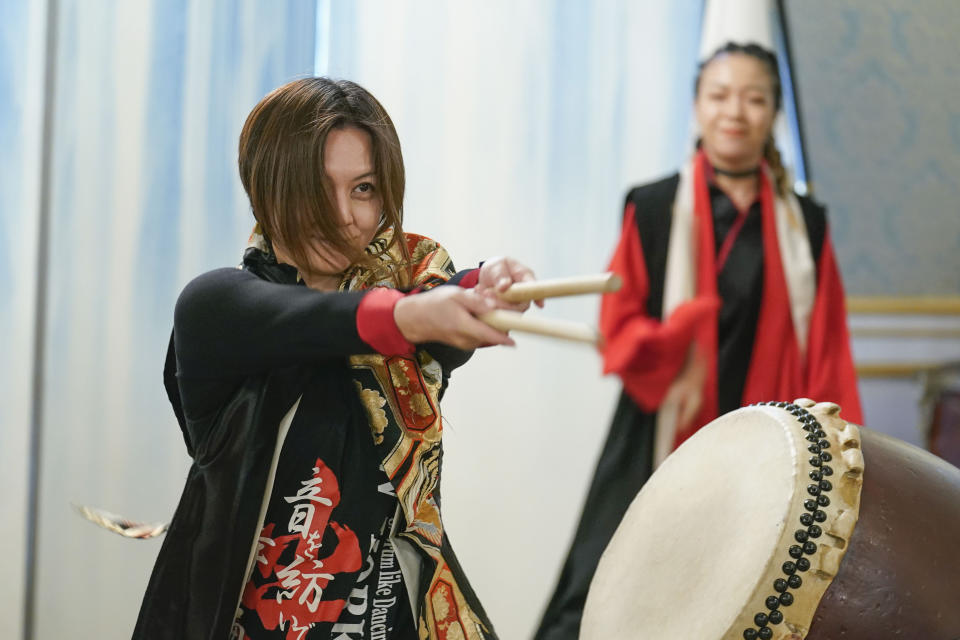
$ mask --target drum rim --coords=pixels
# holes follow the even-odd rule
[[[759,584],[767,584],[767,592],[759,591],[743,609],[735,624],[723,637],[766,640],[805,636],[809,630],[815,611],[837,572],[858,519],[864,468],[858,427],[839,418],[840,407],[833,403],[817,403],[810,399],[800,398],[791,403],[779,401],[757,403],[749,407],[783,410],[793,417],[799,429],[795,433],[809,455],[803,468],[810,480],[802,502],[803,510],[793,521],[795,527],[785,527],[779,551],[784,562],[768,573]],[[790,583],[794,576],[800,577],[795,586]]]
[[[729,618],[717,620],[717,640],[756,639],[782,639],[804,637],[809,629],[816,609],[838,570],[858,517],[863,468],[859,427],[841,420],[838,405],[801,398],[791,402],[764,402],[745,407],[719,418],[729,428],[748,413],[761,412],[782,429],[790,455],[792,494],[778,518],[782,529],[763,545],[763,561],[746,565],[747,577],[744,594],[750,594],[741,605],[734,604]],[[597,587],[594,606],[588,593],[584,619],[604,617],[599,604],[611,581],[617,578],[617,568],[602,572],[604,561],[603,557],[590,589]],[[657,515],[644,505],[642,520],[631,518],[633,528]],[[691,439],[717,437],[715,430],[712,435],[695,434]],[[616,532],[608,546],[613,547],[617,538]],[[625,522],[633,509],[632,505],[623,518]],[[617,617],[622,623],[629,618]]]

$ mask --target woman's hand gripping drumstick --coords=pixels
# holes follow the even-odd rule
[[[486,315],[494,312],[511,313],[520,316],[529,306],[529,300],[509,302],[500,298],[500,293],[515,284],[536,282],[532,270],[512,258],[498,257],[485,261],[479,271],[477,283],[471,290],[458,287],[435,287],[429,291],[406,297],[398,301],[394,309],[394,318],[400,331],[408,341],[415,343],[438,341],[466,350],[488,345],[503,345],[514,346],[514,342],[505,329],[484,321]]]
[[[514,259],[507,257],[496,257],[484,262],[480,269],[479,276],[475,291],[490,300],[497,309],[522,312],[527,310],[531,301],[535,302],[539,307],[543,308],[543,300],[534,296],[518,297],[512,296],[507,293],[517,287],[534,286],[538,283],[532,270]]]
[[[544,298],[611,292],[618,290],[623,282],[613,273],[539,281],[533,280],[530,272],[530,278],[517,281],[504,287],[502,280],[496,290],[500,300],[525,310],[531,300],[542,307]],[[499,309],[481,315],[479,319],[504,332],[514,330],[596,345],[599,341],[599,335],[595,329],[587,324],[554,319],[524,316],[519,312],[500,305]]]
[[[617,291],[621,284],[620,278],[613,273],[540,281],[536,281],[533,271],[511,258],[495,258],[485,262],[480,271],[476,287],[472,290],[442,287],[400,301],[395,310],[395,319],[404,336],[412,342],[439,341],[465,349],[488,345],[515,345],[507,333],[513,330],[597,345],[600,336],[592,326],[582,323],[522,315],[532,301],[542,308],[544,298]],[[453,323],[437,322],[447,313],[458,314],[459,320]],[[445,313],[439,313],[438,305],[448,308]]]

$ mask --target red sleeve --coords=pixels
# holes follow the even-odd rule
[[[416,347],[406,339],[397,326],[394,316],[394,308],[396,304],[406,294],[393,289],[378,287],[368,292],[359,303],[356,315],[357,330],[360,338],[378,352],[384,355],[412,355]]]
[[[396,303],[406,295],[414,295],[424,291],[419,287],[407,294],[394,289],[378,287],[368,292],[360,302],[357,308],[356,323],[359,337],[381,355],[412,355],[415,351],[415,345],[407,341],[397,326],[393,313]],[[478,281],[479,269],[471,269],[459,273],[451,282],[463,288],[474,288]]]
[[[635,206],[630,202],[626,208],[620,239],[608,268],[622,277],[623,285],[619,291],[605,295],[601,301],[600,330],[605,342],[602,347],[604,373],[616,373],[622,380],[626,391],[641,408],[648,411],[656,410],[670,385],[685,363],[690,344],[702,323],[711,319],[718,301],[705,298],[697,298],[678,307],[664,323],[650,317],[646,309],[649,286],[642,247],[635,221]]]
[[[475,288],[479,280],[480,268],[476,268],[466,271],[456,282],[456,284],[463,288]]]
[[[828,400],[841,406],[843,419],[862,425],[862,413],[857,384],[856,372],[852,358],[845,306],[845,297],[839,271],[828,232],[825,237],[819,263],[819,280],[812,314],[807,351],[807,386],[809,397],[818,400]]]

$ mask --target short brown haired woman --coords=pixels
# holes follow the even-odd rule
[[[605,338],[604,369],[621,377],[623,391],[590,488],[574,541],[536,637],[541,640],[576,639],[589,584],[600,556],[626,510],[659,461],[702,426],[719,415],[754,402],[808,397],[840,403],[846,419],[859,423],[861,412],[847,329],[843,291],[828,232],[824,207],[807,198],[796,196],[787,184],[772,137],[773,122],[782,100],[776,57],[759,46],[730,43],[701,64],[695,87],[695,112],[701,138],[695,155],[679,174],[633,189],[627,194],[622,233],[610,267],[625,278],[621,291],[603,298],[600,326]]]
[[[180,502],[152,574],[133,637],[138,638],[214,639],[373,638],[494,638],[493,628],[461,571],[440,519],[441,418],[439,403],[452,369],[464,363],[478,345],[511,344],[510,337],[480,322],[475,316],[501,305],[490,291],[533,276],[527,268],[505,257],[488,261],[479,269],[456,273],[445,250],[429,238],[402,232],[404,171],[398,138],[389,116],[371,94],[352,82],[312,78],[294,81],[268,94],[249,115],[240,139],[239,169],[257,224],[239,269],[221,269],[200,276],[187,285],[177,303],[164,381],[193,461]]]

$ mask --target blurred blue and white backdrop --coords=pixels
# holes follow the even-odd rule
[[[2,205],[4,298],[15,301],[0,312],[4,338],[2,452],[4,573],[0,609],[4,636],[114,638],[129,635],[157,544],[132,545],[78,521],[70,502],[102,505],[165,520],[176,501],[187,465],[156,377],[176,295],[191,273],[236,261],[249,218],[233,165],[239,123],[263,93],[294,75],[311,72],[314,58],[314,5],[293,2],[282,12],[264,2],[68,2],[3,2],[2,81],[3,180]],[[47,260],[37,266],[39,216],[48,219]],[[43,109],[50,110],[47,159],[41,158]],[[44,73],[52,69],[52,87],[43,97]],[[31,468],[30,433],[40,453]],[[39,384],[31,388],[32,371],[39,373]],[[23,499],[33,484],[36,500]],[[32,595],[31,617],[22,613]]]
[[[236,172],[234,148],[245,115],[266,91],[296,77],[316,73],[352,78],[370,89],[388,108],[400,132],[408,167],[407,227],[441,240],[463,267],[495,254],[516,255],[547,277],[602,270],[616,236],[624,187],[670,171],[684,158],[700,10],[700,0],[673,3],[593,2],[376,2],[154,1],[7,0],[2,6],[2,256],[0,276],[8,303],[0,311],[4,340],[2,439],[4,573],[0,609],[4,637],[23,635],[24,573],[32,573],[33,614],[27,622],[32,638],[128,636],[160,541],[129,541],[99,530],[72,513],[71,502],[97,505],[150,521],[171,517],[189,462],[163,391],[160,376],[176,295],[200,271],[238,262],[252,221]],[[617,384],[599,377],[599,361],[591,350],[522,337],[516,350],[483,351],[456,377],[444,408],[448,416],[445,500],[449,528],[469,573],[505,638],[529,635],[558,569],[612,405]],[[29,534],[30,432],[39,434],[35,529]],[[596,300],[549,305],[553,315],[594,322]],[[41,214],[49,221],[48,258],[38,269],[36,256]],[[51,110],[47,164],[41,158],[44,107]],[[54,76],[45,104],[43,77],[49,63]],[[42,361],[35,364],[34,336],[40,338]],[[40,403],[31,418],[34,391]]]
[[[162,388],[161,372],[176,296],[187,280],[205,270],[238,262],[252,221],[235,169],[236,143],[244,117],[264,92],[300,75],[324,74],[356,80],[380,98],[398,127],[407,165],[406,227],[444,242],[460,267],[497,254],[515,255],[545,278],[602,271],[617,235],[625,187],[672,172],[687,155],[692,81],[699,44],[702,0],[471,0],[467,1],[203,0],[3,0],[0,7],[0,350],[0,540],[3,546],[0,631],[5,638],[128,637],[160,541],[130,541],[97,529],[71,512],[71,502],[100,506],[145,520],[166,520],[174,511],[189,462]],[[454,376],[446,407],[445,519],[459,556],[504,638],[529,638],[560,567],[613,406],[618,384],[599,375],[599,358],[588,349],[519,336],[517,349],[484,350]],[[843,42],[862,37],[860,16],[876,16],[870,0],[842,0],[838,18],[849,26],[832,34]],[[552,301],[544,313],[594,323],[597,300]],[[911,26],[924,8],[900,8],[899,24]],[[956,14],[944,9],[946,23],[960,29]],[[941,252],[957,272],[958,253]],[[898,32],[922,39],[922,29]],[[822,125],[808,114],[807,130]]]

